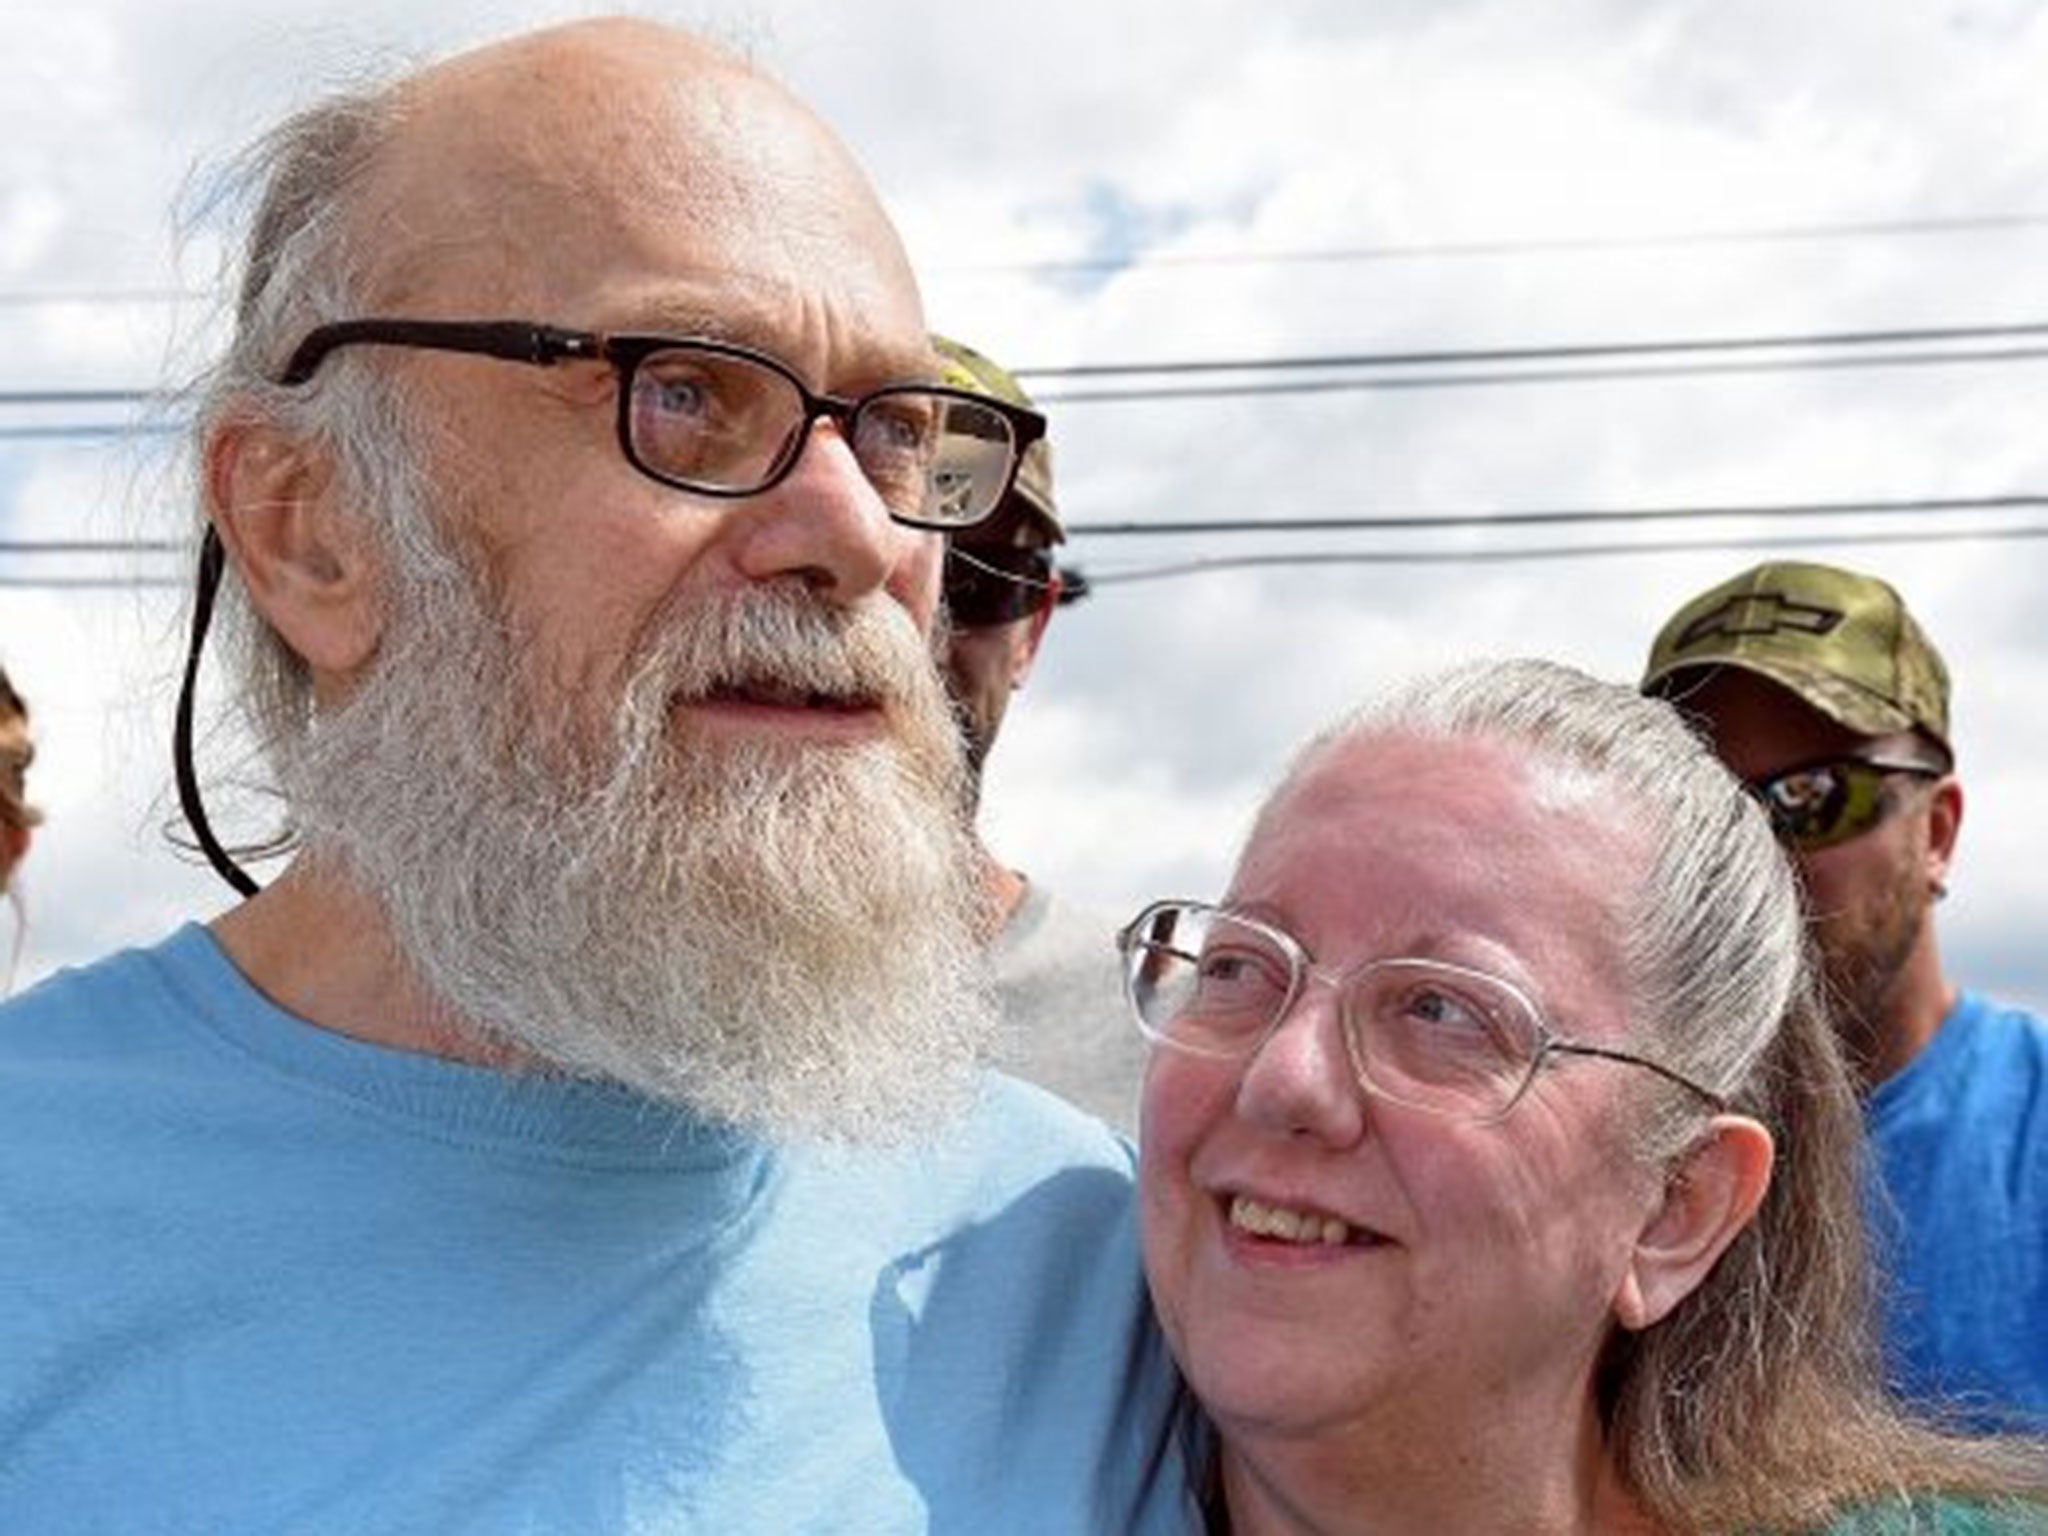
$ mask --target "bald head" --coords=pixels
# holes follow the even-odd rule
[[[802,103],[743,61],[678,29],[643,21],[607,18],[527,34],[453,58],[396,85],[390,93],[387,129],[350,215],[352,241],[370,254],[363,298],[386,311],[531,315],[570,324],[612,324],[623,317],[576,312],[577,304],[666,303],[646,291],[674,278],[745,291],[741,304],[803,302],[801,289],[852,255],[863,302],[887,317],[917,314],[915,286],[899,242],[867,179],[837,139]],[[600,270],[616,286],[602,295],[591,292],[590,276]],[[678,232],[703,236],[696,249],[683,249]]]

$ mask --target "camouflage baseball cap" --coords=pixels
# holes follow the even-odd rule
[[[1642,682],[1644,693],[1671,694],[1678,675],[1698,667],[1731,666],[1748,670],[1784,687],[1819,712],[1860,735],[1878,736],[1919,729],[1949,752],[1948,710],[1949,682],[1944,663],[1893,587],[1874,577],[1820,564],[1771,562],[1754,567],[1689,601],[1665,625],[1654,640]]]
[[[940,381],[947,386],[964,389],[1031,409],[1037,408],[1011,374],[974,349],[936,333],[931,339],[942,361]],[[1063,542],[1065,535],[1054,500],[1050,443],[1042,438],[1027,448],[1019,465],[1011,496],[1036,515],[1052,543]]]

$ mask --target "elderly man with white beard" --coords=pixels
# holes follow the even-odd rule
[[[0,1523],[18,1532],[1150,1532],[1189,1528],[1175,1383],[1144,1309],[1131,1229],[1129,1152],[1096,1125],[978,1064],[989,1027],[958,751],[931,654],[941,536],[993,511],[1041,420],[942,385],[903,251],[861,173],[815,117],[753,69],[686,34],[644,22],[595,21],[519,37],[300,112],[263,146],[232,344],[200,396],[196,442],[205,538],[177,760],[199,842],[250,898],[213,922],[48,981],[0,1011]],[[238,662],[238,701],[273,767],[297,853],[260,892],[212,834],[191,768],[191,690],[217,589]]]

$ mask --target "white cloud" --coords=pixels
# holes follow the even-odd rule
[[[2047,230],[1238,266],[1139,266],[1082,281],[987,268],[1139,242],[1149,257],[1701,231],[2034,210],[2048,174],[2048,12],[2002,0],[1934,7],[1611,0],[1233,4],[1130,0],[1108,27],[1102,5],[1053,0],[1006,12],[885,0],[859,6],[790,2],[695,7],[818,104],[868,162],[926,273],[933,322],[1011,363],[1162,359],[2034,320]],[[1053,885],[1112,909],[1157,891],[1214,888],[1255,797],[1298,738],[1375,685],[1466,654],[1545,652],[1626,677],[1669,608],[1750,557],[1740,552],[1595,560],[1241,573],[1110,588],[1061,615],[994,760],[988,808],[998,846]],[[1053,410],[1063,495],[1075,521],[1687,503],[2044,489],[2043,363]],[[174,8],[136,3],[75,6],[63,24],[77,78],[43,78],[0,146],[0,221],[0,282],[16,288],[157,285],[210,277],[212,225],[173,264],[168,212],[195,157],[215,162],[285,105],[358,69],[582,6],[306,2],[288,11],[235,0]],[[165,613],[138,627],[111,622],[119,602],[0,593],[0,652],[38,707],[53,820],[32,867],[41,954],[147,928],[214,896],[149,843],[147,805],[164,778],[159,726],[136,727],[129,706],[163,670]],[[1899,582],[1953,661],[1971,805],[1964,864],[1945,920],[1953,948],[2044,1003],[2048,973],[2026,931],[2048,900],[2048,807],[2039,791],[2047,659],[2038,615],[2042,543],[1843,550]],[[211,311],[0,309],[11,383],[157,379],[184,367]],[[179,502],[147,475],[0,443],[0,532],[172,528]],[[1067,556],[1093,570],[1246,547],[1216,539],[1075,542]],[[0,38],[17,57],[57,56],[10,17]]]

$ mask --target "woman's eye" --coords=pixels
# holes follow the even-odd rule
[[[1484,1013],[1453,993],[1439,988],[1420,988],[1410,993],[1405,1002],[1405,1011],[1413,1018],[1445,1032],[1465,1031],[1479,1033],[1491,1032],[1489,1023]]]
[[[1203,1004],[1211,1008],[1262,1007],[1287,989],[1287,966],[1254,950],[1212,948],[1201,955],[1197,971],[1197,992]]]

